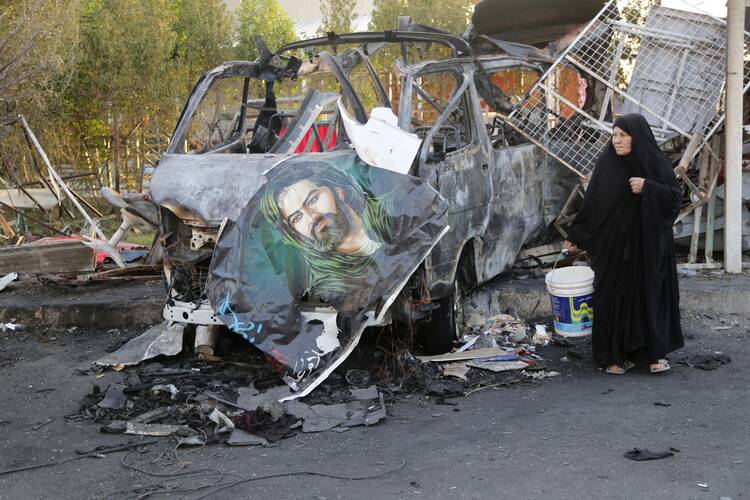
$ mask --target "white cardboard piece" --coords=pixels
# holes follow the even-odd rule
[[[361,124],[350,116],[339,99],[338,105],[346,132],[359,157],[367,164],[406,175],[418,151],[422,141],[416,134],[409,133],[397,127],[398,119],[390,108],[383,107],[373,108],[370,118],[366,124]]]

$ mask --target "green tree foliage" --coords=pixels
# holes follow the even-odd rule
[[[407,15],[414,22],[444,29],[455,34],[460,34],[465,31],[468,25],[473,7],[477,0],[375,0],[372,16],[369,28],[374,31],[386,31],[396,29],[398,17]],[[408,63],[415,63],[428,60],[445,58],[451,56],[451,50],[439,44],[413,43],[404,46]],[[402,58],[402,51],[395,45],[382,50],[372,58],[376,66],[380,68],[386,68],[391,72],[396,60]],[[399,92],[399,80],[395,74],[384,74],[383,79],[389,82],[387,91],[395,97]]]
[[[75,64],[78,29],[78,0],[7,0],[0,3],[0,100],[4,103],[0,108],[0,123],[12,118],[19,111],[31,118],[49,115],[48,110],[51,104],[55,102],[55,88],[65,84],[61,78],[67,69]]]
[[[444,29],[456,34],[463,33],[467,27],[473,7],[477,0],[375,0],[370,29],[378,31],[391,30],[395,29],[398,16],[410,16],[414,22],[425,24]]]
[[[76,98],[80,100],[79,109],[84,112],[101,113],[111,119],[117,119],[113,115],[129,114],[132,109],[146,109],[158,106],[164,91],[164,77],[171,69],[176,37],[171,28],[174,17],[167,0],[88,0],[84,8],[81,24],[81,60],[77,69],[79,78]]]
[[[254,36],[261,35],[272,50],[295,39],[292,22],[275,0],[241,0],[234,19],[221,0],[0,0],[0,101],[16,103],[14,110],[0,102],[0,142],[9,156],[15,144],[23,147],[23,140],[13,136],[1,124],[19,112],[27,116],[54,164],[73,164],[78,171],[97,170],[99,183],[117,186],[122,178],[129,189],[137,189],[144,162],[153,162],[164,147],[192,85],[202,72],[229,59],[255,59],[257,52]],[[465,32],[475,0],[375,0],[370,30],[393,30],[398,16],[411,16],[412,20],[458,33]],[[354,0],[322,0],[326,31],[350,32]],[[378,52],[375,63],[392,86],[394,100],[398,95],[398,78],[385,74],[401,51],[397,48]],[[633,23],[642,20],[653,0],[622,0],[622,18]],[[409,62],[448,55],[434,45],[428,50],[424,43],[406,46]],[[638,47],[635,39],[626,48],[626,57],[634,59]]]
[[[232,54],[233,33],[232,18],[221,0],[179,0],[174,3],[175,21],[173,25],[173,29],[176,35],[176,41],[173,53],[177,66],[181,71],[177,78],[184,79],[187,91],[193,85],[197,77],[203,72],[231,58]]]
[[[92,137],[96,141],[108,141],[110,183],[119,189],[123,145],[148,116],[159,116],[173,89],[167,76],[172,72],[176,35],[172,28],[174,15],[168,0],[86,0],[81,17],[81,60],[77,68],[75,82],[67,94],[83,135],[87,136],[106,129],[108,137]]]
[[[64,89],[60,116],[74,136],[66,138],[70,150],[83,152],[82,156],[68,159],[79,165],[87,163],[85,170],[98,170],[103,175],[102,182],[118,187],[121,179],[126,181],[129,189],[139,188],[144,161],[154,162],[163,148],[189,91],[201,73],[232,57],[233,26],[231,17],[220,0],[84,0],[80,12],[79,42],[77,46],[78,60],[69,70],[71,84]]]
[[[272,51],[296,39],[292,21],[281,8],[276,0],[241,0],[236,12],[237,20],[237,34],[236,57],[245,60],[254,60],[258,55],[255,39],[256,36],[260,36]]]
[[[660,5],[660,0],[627,0],[622,5],[621,14],[623,18],[628,22],[639,24],[645,21],[646,16],[652,5]]]
[[[354,8],[356,4],[356,0],[321,0],[320,7],[323,18],[323,22],[319,34],[324,35],[329,32],[342,33],[347,33],[352,31],[352,23],[355,17],[354,12]]]

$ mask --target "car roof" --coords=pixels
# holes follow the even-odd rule
[[[452,49],[456,57],[471,55],[471,46],[465,39],[449,33],[435,32],[389,31],[382,32],[365,32],[342,34],[329,33],[327,36],[293,42],[283,46],[275,52],[279,54],[293,50],[323,46],[335,46],[341,44],[364,44],[373,43],[426,42],[439,43]]]

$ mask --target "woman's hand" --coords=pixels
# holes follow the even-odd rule
[[[578,250],[577,246],[573,242],[566,240],[563,243],[563,251],[566,252],[574,252]]]
[[[644,178],[636,177],[630,177],[629,181],[631,189],[634,194],[639,194],[642,192],[645,180]]]

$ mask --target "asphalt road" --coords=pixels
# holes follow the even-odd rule
[[[589,358],[560,363],[566,349],[548,348],[544,354],[563,376],[536,383],[484,390],[455,400],[456,406],[439,405],[422,395],[400,398],[388,406],[389,418],[374,427],[296,436],[266,448],[238,448],[218,445],[179,451],[180,462],[171,461],[175,445],[166,438],[143,453],[114,453],[0,477],[0,499],[35,498],[136,498],[149,491],[149,485],[169,485],[177,491],[218,480],[221,471],[225,481],[305,470],[350,477],[384,474],[374,479],[351,480],[309,475],[295,475],[246,482],[216,494],[211,498],[413,498],[690,499],[750,498],[750,423],[748,321],[736,317],[712,318],[688,316],[682,319],[689,343],[680,354],[720,351],[732,357],[732,363],[708,372],[677,364],[670,373],[654,376],[640,369],[621,377],[607,376],[593,366]],[[91,422],[70,422],[65,419],[95,382],[101,385],[118,375],[109,373],[101,379],[77,373],[118,341],[123,334],[79,330],[61,333],[0,333],[0,381],[3,390],[0,411],[0,470],[74,457],[76,451],[126,442],[130,436],[101,434]],[[623,453],[633,447],[680,450],[674,457],[639,463],[623,458]],[[123,458],[150,472],[167,463],[173,466],[158,470],[191,475],[157,477],[122,467]],[[169,497],[180,498],[188,492],[174,491]],[[189,498],[196,498],[209,490],[200,490]]]

